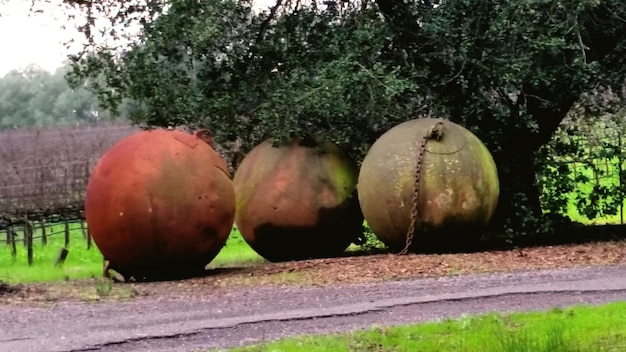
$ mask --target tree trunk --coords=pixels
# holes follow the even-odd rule
[[[572,92],[566,95],[553,93],[550,88],[538,89],[528,87],[524,89],[530,97],[559,97],[558,101],[547,102],[539,99],[526,97],[523,98],[526,113],[531,116],[539,128],[534,132],[529,129],[503,128],[501,137],[502,149],[494,158],[499,170],[500,190],[499,205],[493,223],[494,229],[502,230],[508,228],[512,228],[524,233],[536,231],[537,220],[541,219],[543,213],[541,205],[541,190],[537,181],[536,153],[544,145],[549,143],[554,133],[579,96],[580,91]],[[515,118],[519,114],[516,108],[511,113],[511,119]]]
[[[536,173],[534,151],[526,146],[521,146],[517,148],[507,148],[494,158],[499,169],[500,196],[496,213],[492,222],[492,228],[497,231],[507,228],[511,228],[522,231],[529,231],[535,220],[542,215],[540,200],[540,190],[536,180]]]

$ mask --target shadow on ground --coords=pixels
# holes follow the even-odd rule
[[[503,234],[487,234],[478,240],[458,241],[450,241],[440,244],[434,243],[430,244],[423,240],[419,246],[412,246],[412,252],[420,254],[441,254],[472,253],[499,250],[507,250],[561,245],[574,244],[582,244],[598,242],[606,242],[626,240],[626,225],[617,224],[599,225],[586,225],[575,223],[561,226],[558,230],[548,233],[525,235],[520,235],[514,238],[509,237]],[[348,257],[378,254],[392,254],[397,253],[401,250],[384,247],[374,247],[344,252],[340,257]]]

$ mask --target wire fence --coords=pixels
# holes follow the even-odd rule
[[[92,249],[92,240],[88,230],[85,220],[70,220],[57,223],[35,222],[25,220],[20,223],[4,224],[0,224],[0,245],[5,245],[9,247],[11,257],[15,260],[18,255],[18,247],[23,245],[26,251],[27,262],[29,266],[33,264],[34,248],[42,248],[52,243],[61,246],[59,253],[59,257],[55,260],[55,265],[62,263],[67,255],[72,238],[76,239],[76,230],[80,230],[81,238],[85,241],[87,249]]]
[[[82,219],[85,188],[91,171],[103,153],[118,141],[138,130],[128,125],[108,124],[38,129],[25,129],[4,131],[0,132],[0,219],[9,224],[23,222],[25,217],[28,221],[42,221],[53,222]]]
[[[0,245],[10,246],[11,257],[15,258],[20,244],[26,248],[28,264],[33,263],[33,248],[37,248],[36,243],[45,246],[51,240],[62,243],[65,255],[70,244],[72,228],[79,227],[89,249],[92,244],[84,218],[84,199],[86,186],[93,167],[104,153],[118,141],[139,130],[126,124],[110,124],[105,124],[61,127],[41,129],[37,128],[0,131]],[[63,241],[55,241],[62,236]]]
[[[604,115],[599,118],[591,119],[582,117],[566,119],[557,131],[549,145],[549,162],[540,181],[543,185],[551,185],[551,192],[543,191],[548,203],[556,199],[569,199],[569,214],[576,213],[582,218],[592,222],[624,224],[624,204],[626,197],[626,110],[619,110],[618,113]]]

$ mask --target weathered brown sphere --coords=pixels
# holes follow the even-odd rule
[[[437,122],[441,122],[443,135],[440,140],[432,139],[427,142],[421,165],[415,236],[410,251],[424,251],[457,249],[475,241],[494,215],[499,195],[499,184],[496,166],[490,153],[481,141],[467,129],[448,120],[434,119],[417,119],[402,123],[382,135],[371,147],[362,164],[358,181],[358,192],[362,210],[368,224],[379,239],[396,251],[404,248],[412,216],[418,155],[422,138]]]
[[[357,179],[358,170],[355,164],[332,143],[293,141],[286,145],[275,147],[271,141],[265,141],[253,149],[244,159],[235,174],[234,181],[237,202],[236,225],[248,243],[258,254],[271,261],[281,261],[340,255],[362,232],[363,217],[360,211],[355,187]]]
[[[225,243],[233,225],[235,209],[234,189],[224,161],[206,142],[196,136],[179,131],[159,129],[139,132],[123,139],[106,152],[96,166],[88,182],[85,201],[85,213],[91,235],[103,255],[117,271],[130,275],[165,276],[174,273],[183,275],[187,271],[202,270],[218,253]]]

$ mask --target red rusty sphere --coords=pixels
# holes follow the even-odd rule
[[[332,143],[294,140],[283,146],[274,146],[271,140],[257,146],[244,158],[235,175],[234,182],[237,202],[236,225],[248,243],[258,254],[271,261],[281,261],[340,255],[362,232],[363,217],[361,213],[355,188],[358,172],[356,165]]]
[[[398,250],[404,248],[413,214],[417,164],[424,135],[436,128],[442,133],[427,140],[421,164],[414,237],[412,251],[444,251],[461,249],[474,244],[494,214],[499,196],[499,184],[496,166],[490,153],[481,141],[467,129],[448,120],[424,118],[405,122],[387,131],[373,144],[363,161],[358,179],[358,190],[361,207],[367,223],[381,240],[393,249]]]
[[[90,233],[105,258],[109,260],[111,266],[121,272],[141,275],[146,273],[155,275],[192,270],[202,270],[218,253],[226,242],[234,221],[235,205],[234,189],[225,163],[216,152],[201,138],[181,131],[160,129],[139,132],[120,141],[104,154],[96,166],[88,182],[85,200],[85,213]]]

